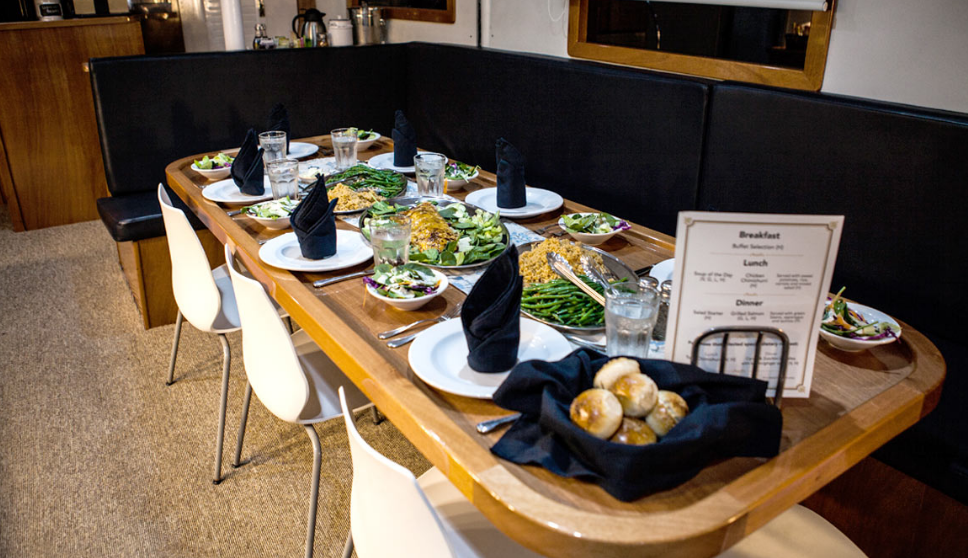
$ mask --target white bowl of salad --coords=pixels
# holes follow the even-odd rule
[[[409,263],[401,266],[392,266],[388,264],[380,264],[375,267],[373,275],[363,279],[366,290],[371,296],[400,310],[409,311],[415,310],[423,306],[448,288],[449,282],[446,275],[429,267],[415,263]]]
[[[852,302],[848,302],[840,297],[843,287],[833,299],[829,299],[825,308],[820,328],[821,337],[835,348],[849,352],[857,352],[896,341],[901,336],[901,327],[891,316],[872,308]]]
[[[372,130],[357,129],[357,150],[364,150],[370,147],[383,136],[380,134]]]
[[[448,192],[462,189],[469,181],[479,177],[480,166],[472,166],[456,161],[452,161],[445,166],[445,172],[446,188]]]
[[[587,245],[594,246],[601,244],[607,241],[619,232],[631,228],[628,222],[606,213],[576,213],[563,215],[557,223],[563,230],[576,240]]]
[[[233,157],[221,152],[213,157],[204,156],[202,160],[195,160],[191,166],[192,170],[200,174],[210,180],[220,180],[228,177],[231,171],[231,166],[234,161]]]
[[[276,230],[290,227],[290,216],[292,212],[298,205],[299,201],[292,200],[287,196],[276,200],[272,200],[244,207],[241,212],[267,228]]]

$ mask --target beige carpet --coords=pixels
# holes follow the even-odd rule
[[[302,427],[279,421],[253,399],[244,454],[252,463],[234,471],[230,466],[244,386],[239,333],[229,337],[234,352],[224,462],[228,477],[218,486],[211,485],[222,351],[216,337],[198,332],[185,324],[174,386],[164,386],[173,325],[145,332],[116,260],[114,243],[98,221],[22,233],[13,233],[5,207],[0,211],[0,557],[99,557],[302,556],[312,460],[312,448]],[[315,551],[317,557],[339,556],[347,530],[352,469],[343,422],[338,420],[316,425],[324,448]],[[359,423],[362,434],[376,449],[419,474],[430,466],[387,420],[376,427],[365,414]]]

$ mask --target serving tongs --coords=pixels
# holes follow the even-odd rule
[[[572,267],[563,256],[554,252],[548,252],[546,255],[548,263],[552,270],[561,277],[569,281],[575,285],[600,305],[605,306],[605,298],[577,276]]]
[[[586,253],[581,255],[581,261],[583,270],[588,277],[601,286],[606,293],[613,291],[614,288],[604,275],[601,270]]]

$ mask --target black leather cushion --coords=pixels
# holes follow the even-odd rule
[[[708,88],[705,82],[591,63],[465,47],[416,43],[408,49],[408,116],[413,124],[421,147],[442,152],[461,161],[495,172],[494,144],[502,136],[521,150],[527,158],[526,183],[555,191],[564,196],[670,234],[674,232],[677,211],[694,208]]]
[[[116,197],[101,198],[97,200],[97,208],[102,221],[116,242],[141,240],[166,235],[156,189],[149,192],[139,192]],[[168,188],[169,195],[175,207],[183,210],[196,230],[205,229],[204,225],[178,196]]]
[[[175,159],[196,153],[239,146],[248,127],[262,128],[274,103],[284,103],[290,112],[293,136],[298,138],[328,133],[332,128],[353,125],[389,132],[394,111],[404,102],[405,45],[379,45],[349,49],[283,49],[270,51],[226,52],[147,57],[128,57],[92,59],[90,69],[99,132],[109,190],[113,196],[154,190],[158,182],[165,182],[164,168]]]
[[[847,285],[846,295],[896,316],[935,339],[948,364],[948,375],[939,407],[904,438],[915,447],[933,442],[953,456],[968,457],[968,389],[963,322],[968,312],[968,280],[962,270],[968,231],[965,225],[964,186],[968,171],[968,116],[825,95],[789,92],[725,83],[713,88],[699,199],[699,209],[788,213],[844,214],[846,218],[832,289]],[[929,465],[930,457],[914,449],[923,471],[944,469],[944,465]],[[955,477],[920,477],[940,488],[950,487]],[[968,494],[968,479],[961,479],[963,493]]]

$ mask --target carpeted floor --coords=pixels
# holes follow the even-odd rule
[[[114,243],[98,221],[14,234],[5,207],[0,206],[0,557],[103,557],[302,556],[313,450],[302,428],[276,419],[253,400],[244,453],[252,462],[236,471],[230,466],[244,388],[240,334],[230,335],[233,357],[224,463],[228,477],[218,487],[211,484],[222,352],[216,337],[200,333],[185,324],[174,386],[164,386],[173,325],[145,332],[116,260]],[[343,421],[333,420],[316,426],[324,450],[315,547],[316,557],[339,556],[348,527],[351,464]],[[376,449],[419,474],[430,466],[387,420],[375,426],[366,413],[358,422],[363,435]]]

